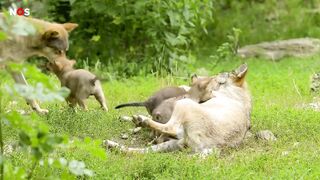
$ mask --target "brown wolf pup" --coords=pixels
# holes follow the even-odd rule
[[[60,24],[56,23],[52,23],[45,21],[37,19],[18,16],[16,17],[10,17],[10,22],[7,20],[9,17],[5,17],[6,15],[0,12],[0,22],[3,26],[0,27],[0,31],[6,30],[7,37],[4,41],[0,41],[0,65],[9,62],[13,62],[22,63],[28,58],[32,56],[43,56],[50,60],[54,59],[56,56],[60,56],[64,54],[68,49],[68,33],[78,26],[77,24],[71,23]],[[31,25],[35,28],[35,33],[32,35],[19,35],[13,32],[10,28],[15,24],[23,23],[26,22]],[[16,83],[23,84],[27,85],[25,78],[21,72],[14,72],[7,68],[7,69],[12,75]],[[39,113],[46,113],[49,111],[45,109],[41,109],[35,100],[27,99],[27,103],[35,110]],[[8,25],[9,29],[1,29]]]
[[[134,116],[134,120],[145,126],[175,138],[163,143],[146,148],[128,148],[112,141],[107,140],[103,143],[109,148],[120,148],[120,150],[127,152],[138,152],[143,153],[152,151],[155,152],[165,152],[183,149],[185,147],[190,147],[196,153],[206,155],[212,152],[215,148],[219,148],[227,146],[236,146],[242,142],[250,125],[251,100],[245,80],[247,69],[247,65],[242,65],[231,73],[221,73],[215,76],[209,77],[206,79],[194,80],[193,84],[190,90],[189,98],[185,98],[177,101],[172,115],[169,121],[165,124],[158,123],[149,118],[142,116]],[[200,101],[205,101],[199,105]]]
[[[56,74],[60,81],[62,86],[66,87],[70,89],[70,95],[66,99],[66,100],[72,108],[77,104],[85,110],[87,110],[87,105],[86,107],[85,101],[90,95],[94,95],[96,99],[100,104],[104,111],[108,110],[106,103],[105,97],[100,82],[96,76],[90,72],[86,70],[80,69],[73,69],[73,67],[76,62],[73,60],[69,60],[63,56],[58,58],[53,62],[48,62],[47,66],[49,70]]]

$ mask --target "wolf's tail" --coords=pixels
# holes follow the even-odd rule
[[[98,77],[96,77],[90,80],[90,84],[93,86],[95,86],[95,83],[98,79],[99,81]]]
[[[145,106],[145,102],[133,102],[129,103],[121,104],[115,107],[115,109],[117,109],[130,106]]]

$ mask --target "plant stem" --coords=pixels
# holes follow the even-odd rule
[[[3,180],[4,178],[4,166],[3,151],[4,153],[3,148],[3,144],[4,146],[3,142],[2,129],[2,95],[0,91],[0,155],[2,159],[2,162],[0,164],[0,180]]]
[[[33,164],[28,174],[27,179],[31,179],[31,178],[33,174],[34,170],[36,167],[38,161],[34,160]]]

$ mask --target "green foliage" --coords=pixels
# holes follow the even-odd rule
[[[220,156],[211,156],[206,159],[200,159],[185,152],[159,153],[153,153],[145,155],[137,154],[125,154],[117,152],[107,152],[107,158],[102,154],[103,150],[100,145],[101,140],[110,139],[117,141],[132,147],[145,147],[150,139],[148,130],[144,130],[140,133],[132,134],[128,130],[135,127],[132,123],[119,121],[118,117],[122,115],[147,114],[146,110],[142,107],[134,107],[117,110],[112,108],[121,103],[146,99],[151,94],[162,87],[173,85],[189,84],[189,80],[178,80],[175,76],[171,82],[170,77],[164,78],[159,78],[151,76],[142,76],[118,81],[104,82],[103,86],[108,102],[109,112],[107,113],[99,110],[99,105],[93,98],[88,100],[89,111],[82,111],[77,109],[77,114],[70,110],[64,102],[46,104],[50,111],[49,115],[39,117],[39,121],[47,122],[50,128],[50,132],[60,134],[68,134],[71,140],[65,148],[58,148],[56,153],[50,155],[47,159],[52,158],[54,162],[59,162],[62,157],[67,160],[65,167],[69,167],[68,163],[74,159],[85,162],[85,168],[93,170],[95,175],[93,179],[202,179],[262,179],[266,177],[277,179],[297,179],[301,178],[310,179],[317,179],[320,175],[320,159],[319,155],[320,137],[319,112],[302,108],[306,104],[313,100],[309,90],[309,80],[311,74],[320,69],[319,56],[304,59],[288,58],[278,62],[274,62],[262,59],[250,59],[246,61],[249,67],[247,78],[249,88],[253,98],[252,125],[251,131],[254,133],[261,130],[268,129],[274,133],[278,140],[274,142],[267,142],[251,139],[237,148],[223,149]],[[62,176],[63,172],[69,175],[69,169],[54,168],[45,163],[34,170],[34,179],[41,179],[49,174],[56,177]],[[221,61],[219,65],[209,70],[210,75],[223,71],[229,71],[242,63],[240,59],[231,59],[225,61]],[[21,155],[14,153],[11,158],[24,169],[29,169],[27,154]],[[128,133],[129,137],[126,141],[120,138],[122,133]],[[211,66],[211,59],[205,59],[207,63],[201,66],[205,67]],[[19,108],[26,109],[21,106],[24,102],[22,98],[19,102]],[[5,132],[10,132],[9,126],[5,126]],[[12,134],[8,139],[16,139]]]
[[[320,20],[320,15],[318,7],[319,1],[317,0],[304,1],[298,0],[285,0],[281,1],[271,0],[255,0],[241,1],[219,0],[215,2],[215,23],[210,25],[208,29],[209,34],[208,38],[210,38],[203,42],[208,44],[204,46],[210,48],[218,46],[224,42],[228,41],[228,34],[230,29],[236,27],[242,30],[239,40],[239,45],[241,46],[258,43],[265,41],[271,41],[275,40],[305,37],[312,37],[319,38],[320,36],[319,30]],[[209,53],[212,49],[208,49]]]
[[[15,111],[10,111],[3,114],[3,106],[0,106],[0,119],[1,124],[9,127],[17,132],[19,140],[19,146],[24,149],[26,154],[30,153],[33,164],[29,170],[25,171],[18,166],[14,167],[9,159],[3,158],[3,165],[5,166],[4,177],[14,177],[18,179],[29,179],[32,177],[34,169],[39,165],[43,167],[48,166],[60,169],[62,170],[61,177],[70,178],[80,176],[93,176],[93,171],[86,168],[84,162],[75,160],[68,161],[61,157],[55,158],[48,158],[48,154],[55,156],[57,149],[62,148],[62,144],[68,145],[68,137],[57,134],[53,134],[49,131],[49,127],[43,121],[39,121],[39,117],[37,114],[33,113],[29,115],[23,115]],[[16,70],[19,69],[26,72],[32,73],[34,77],[38,77],[43,83],[38,83],[38,89],[31,86],[19,85],[18,89],[16,84],[11,87],[7,85],[6,89],[10,95],[13,92],[17,93],[12,97],[18,95],[30,98],[35,98],[41,101],[51,101],[56,99],[61,100],[65,98],[61,95],[68,96],[68,91],[61,94],[50,90],[50,87],[43,86],[50,83],[48,77],[40,77],[45,75],[39,73],[39,70],[35,70],[35,67],[31,66],[27,66],[22,69],[17,65],[10,65],[10,67]],[[88,151],[97,156],[105,157],[99,148],[90,147]],[[82,143],[87,144],[91,143],[93,142],[89,139]],[[0,93],[0,99],[4,94],[8,94],[5,92]],[[31,89],[31,91],[26,91],[27,89]],[[81,144],[80,140],[77,144]],[[1,142],[4,140],[0,138]],[[45,79],[49,81],[44,81]],[[41,90],[45,89],[45,91]]]
[[[295,58],[287,58],[277,63],[261,59],[252,59],[246,60],[249,66],[247,78],[253,98],[252,125],[251,131],[255,132],[264,129],[269,129],[277,136],[278,141],[273,143],[251,140],[236,148],[223,150],[220,157],[211,156],[204,160],[190,156],[187,152],[160,154],[156,153],[144,155],[129,155],[116,152],[108,152],[108,158],[100,145],[103,139],[113,139],[130,146],[143,147],[149,139],[147,130],[143,130],[141,134],[129,134],[129,140],[120,140],[120,134],[127,133],[134,125],[117,120],[120,115],[147,114],[143,108],[126,108],[117,111],[112,109],[107,113],[97,110],[99,105],[89,98],[90,111],[75,113],[67,108],[65,102],[46,103],[50,110],[49,116],[21,115],[13,110],[5,113],[4,108],[13,97],[12,93],[26,92],[21,88],[9,87],[10,93],[0,92],[2,106],[0,110],[5,146],[18,140],[23,150],[17,149],[12,153],[1,156],[0,163],[4,164],[6,179],[24,179],[29,176],[35,179],[49,178],[80,179],[93,175],[95,179],[262,179],[266,177],[274,179],[318,179],[320,175],[319,143],[320,139],[319,112],[302,108],[313,100],[309,90],[309,79],[311,74],[319,70],[318,56],[302,61]],[[154,1],[112,1],[107,1],[71,0],[73,22],[80,22],[80,28],[71,34],[71,55],[80,58],[80,66],[95,69],[106,69],[104,73],[115,72],[116,76],[130,75],[147,72],[174,71],[175,67],[181,68],[181,62],[189,63],[193,53],[189,50],[196,46],[208,49],[211,58],[204,56],[203,61],[187,66],[195,69],[204,67],[208,68],[211,74],[232,69],[244,60],[233,58],[237,48],[241,45],[268,40],[305,36],[318,36],[319,13],[313,11],[315,1],[270,1],[256,0],[242,1],[220,0],[215,1],[215,24],[210,25],[205,30],[182,21],[174,19],[182,15],[176,4],[188,2]],[[120,103],[145,99],[158,89],[165,86],[190,83],[170,76],[165,79],[142,75],[134,78],[108,82],[103,84],[110,108]],[[34,93],[34,89],[29,91],[44,100],[59,99],[47,92],[56,91],[55,86],[46,85],[46,81],[51,80],[49,84],[58,84],[57,80],[53,81],[47,77],[38,77],[38,70],[12,66],[18,70],[24,71],[28,76],[44,82],[42,86],[51,90]],[[186,35],[177,26],[173,26],[174,22],[178,22],[193,32]],[[211,38],[198,42],[203,33],[195,34],[195,29],[205,33],[207,29]],[[171,51],[183,59],[175,58],[170,66]],[[59,134],[66,134],[71,137],[69,142],[60,142],[66,138]],[[1,76],[0,83],[9,81],[6,74]],[[18,108],[27,109],[21,97]],[[0,40],[7,38],[5,33],[0,33]],[[143,11],[134,12],[139,7],[140,2]],[[212,60],[219,62],[219,66],[213,66]],[[160,12],[153,18],[150,12]],[[159,20],[165,21],[166,26],[162,26]],[[41,159],[36,163],[38,155],[40,151]],[[208,47],[202,43],[210,43]],[[145,37],[149,41],[143,41]],[[106,2],[108,6],[101,3]],[[173,14],[167,13],[171,10]]]
[[[82,141],[78,140],[74,140],[74,142],[69,146],[73,147],[77,147],[77,148],[85,151],[89,153],[93,156],[97,158],[101,158],[99,159],[103,160],[107,159],[106,158],[105,148],[104,150],[101,146],[102,142],[101,140],[94,140],[88,137],[87,137]]]
[[[21,18],[14,18],[14,16],[10,16],[7,11],[3,13],[4,18],[1,18],[0,21],[0,31],[1,29],[0,39],[4,40],[9,36],[13,34],[22,36],[26,36],[35,34],[36,30],[36,29],[34,26],[23,19]]]
[[[181,65],[190,63],[190,50],[192,46],[196,45],[200,38],[204,36],[207,32],[206,27],[212,20],[212,13],[213,5],[212,1],[186,0],[182,1],[168,0],[135,0],[115,1],[86,0],[82,1],[71,1],[71,18],[80,25],[81,31],[74,31],[72,45],[70,50],[72,55],[79,59],[87,58],[92,66],[98,60],[107,66],[112,66],[122,74],[119,75],[133,75],[140,72],[144,73],[157,72],[163,70],[163,72],[173,72],[176,62]]]
[[[1,31],[0,34],[0,41],[6,40],[7,38],[7,37],[6,33],[5,33]]]
[[[7,92],[11,94],[12,95],[17,95],[17,94],[23,97],[42,101],[52,101],[56,100],[63,101],[65,96],[66,98],[70,91],[65,87],[60,88],[62,89],[57,89],[55,85],[51,82],[49,78],[41,73],[39,69],[38,69],[34,66],[26,64],[9,64],[7,65],[12,71],[19,72],[23,72],[25,75],[33,80],[33,82],[38,82],[33,86],[29,86],[18,84],[14,84],[12,89],[11,87],[5,86]]]
[[[239,39],[241,32],[241,30],[233,27],[232,30],[232,34],[231,34],[227,36],[228,40],[231,44],[230,49],[235,56],[237,53],[237,51],[239,47]]]
[[[13,85],[13,87],[6,85],[7,93],[0,90],[0,160],[0,179],[32,179],[34,169],[45,160],[47,155],[53,153],[58,146],[66,142],[67,138],[57,134],[51,134],[49,131],[49,127],[43,122],[39,121],[38,115],[34,113],[30,115],[23,115],[13,110],[6,112],[3,111],[2,98],[8,93],[10,93],[9,100],[18,95],[26,98],[35,99],[42,101],[62,100],[69,94],[69,90],[65,88],[57,91],[50,81],[48,77],[40,73],[38,69],[33,66],[26,66],[19,64],[9,64],[5,65],[12,71],[17,72],[22,72],[36,80],[37,82],[35,87],[27,85],[17,84]],[[3,125],[8,126],[17,132],[19,139],[19,145],[24,149],[26,153],[31,155],[32,167],[27,171],[26,171],[18,166],[13,166],[9,159],[4,154]],[[35,33],[35,29],[33,25],[22,19],[18,21],[4,12],[4,17],[0,19],[0,33],[2,36],[1,40],[5,40],[7,36],[15,35],[26,36],[31,35]],[[74,160],[70,161],[68,167],[64,165],[64,161],[60,157],[57,167],[64,169],[68,168],[71,175],[67,173],[61,175],[70,177],[89,176],[93,176],[93,172],[85,167],[84,162]],[[48,165],[52,165],[53,161],[54,160],[48,159]]]
[[[5,166],[4,177],[14,177],[20,179],[31,178],[34,170],[39,164],[43,166],[47,165],[51,166],[54,162],[53,158],[46,159],[48,155],[53,153],[61,144],[67,142],[67,137],[56,134],[49,133],[49,127],[44,122],[40,121],[37,114],[23,115],[15,111],[10,111],[6,113],[0,113],[1,123],[13,129],[15,129],[18,134],[19,140],[19,145],[26,150],[25,153],[30,153],[33,164],[27,173],[18,167],[13,167],[9,160],[4,160],[3,166]],[[64,159],[60,157],[56,162],[54,167],[62,169],[65,173],[61,174],[65,177],[80,176],[92,176],[93,172],[85,167],[85,162],[73,160],[68,163],[68,167]],[[26,91],[26,89],[35,89],[31,86],[26,86],[20,85],[18,89],[15,84],[11,89],[8,85],[7,90],[12,94],[13,88],[17,95],[30,98],[30,97],[34,97],[42,101],[46,101],[56,99],[64,99],[61,95],[55,92],[52,92],[48,89],[44,92],[38,89],[35,94],[31,91]],[[29,68],[25,67],[23,68],[32,73],[42,80],[47,78],[39,77],[44,75],[36,74],[40,71],[33,71],[34,67]],[[101,156],[101,152],[100,152],[91,147],[92,152],[93,151]],[[43,84],[49,84],[48,80]],[[20,67],[15,65],[10,67]],[[42,83],[38,83],[42,87],[43,87]],[[2,92],[0,98],[4,95]],[[3,112],[1,107],[0,112]],[[68,168],[68,171],[64,170]]]
[[[215,67],[219,62],[224,61],[226,61],[235,58],[237,51],[239,47],[239,39],[241,32],[241,30],[233,27],[231,33],[227,35],[228,41],[223,43],[219,46],[218,46],[216,50],[210,57],[213,61],[214,63],[211,64],[211,68]]]

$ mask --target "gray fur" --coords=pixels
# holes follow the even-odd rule
[[[123,104],[121,104],[115,107],[115,109],[118,109],[123,107],[134,106],[143,106],[147,109],[148,113],[152,116],[154,115],[154,110],[159,108],[158,107],[162,104],[161,103],[168,99],[185,95],[187,92],[184,88],[176,87],[165,87],[167,88],[163,88],[156,92],[149,98],[145,101],[141,102],[135,102]],[[169,102],[165,103],[168,104],[169,104]]]

